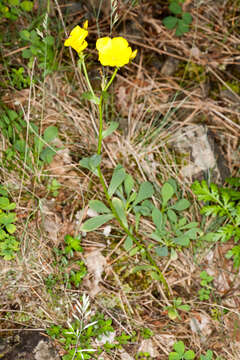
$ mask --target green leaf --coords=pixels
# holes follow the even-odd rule
[[[50,126],[46,128],[44,132],[43,137],[45,141],[45,142],[50,143],[57,137],[58,137],[58,130],[56,126]]]
[[[165,182],[161,189],[161,193],[163,201],[162,205],[163,207],[167,205],[167,202],[171,199],[174,194],[174,189],[170,184],[166,182],[166,184]]]
[[[102,137],[103,139],[108,136],[110,135],[118,128],[119,124],[118,122],[110,122],[110,124],[108,128],[102,132]]]
[[[169,355],[169,360],[181,360],[182,358],[179,354],[175,352],[171,352]]]
[[[181,356],[183,355],[185,350],[185,346],[183,342],[181,341],[177,341],[179,342],[174,343],[173,347],[176,352]]]
[[[98,175],[97,167],[100,165],[101,161],[101,156],[97,154],[94,154],[94,155],[90,157],[82,158],[79,162],[80,166],[83,166],[81,167],[86,168],[91,171],[96,175]]]
[[[182,7],[175,1],[174,1],[169,5],[169,9],[173,14],[178,15],[182,13]]]
[[[190,13],[186,12],[185,11],[182,15],[182,20],[183,18],[184,23],[188,24],[188,25],[192,23],[192,17]]]
[[[169,220],[172,224],[176,224],[178,219],[176,214],[173,210],[169,209],[167,212],[167,217],[168,215]]]
[[[133,189],[134,185],[134,181],[131,175],[127,174],[124,181],[124,188],[127,198],[128,200],[130,195],[130,194]]]
[[[110,213],[111,211],[102,201],[98,200],[91,200],[89,203],[89,207],[93,210],[99,213]]]
[[[178,20],[177,18],[172,16],[169,16],[165,18],[164,17],[163,22],[164,25],[167,29],[172,30],[177,24]]]
[[[186,235],[182,235],[178,237],[173,239],[173,242],[178,245],[181,246],[185,246],[185,247],[189,246],[189,237],[185,236]]]
[[[9,4],[12,6],[18,6],[19,4],[19,0],[8,0]]]
[[[175,32],[175,36],[181,36],[185,33],[189,32],[189,25],[184,22],[183,20],[179,19],[178,18],[178,22],[177,27]]]
[[[101,104],[100,103],[100,98],[93,94],[89,91],[87,92],[85,92],[81,94],[81,98],[87,100],[91,101],[92,102],[97,105]]]
[[[7,229],[8,233],[13,234],[16,230],[16,226],[13,224],[7,224],[6,227],[6,231]]]
[[[157,273],[153,271],[151,271],[150,274],[152,278],[153,279],[161,282],[162,281],[162,277]]]
[[[128,229],[128,224],[126,216],[125,209],[123,202],[118,198],[114,197],[112,200],[112,203],[121,221],[125,227],[126,228]]]
[[[86,221],[84,223],[81,227],[80,230],[84,232],[87,232],[95,230],[113,218],[114,218],[114,215],[112,214],[103,214],[105,215],[100,215],[96,217],[89,219]]]
[[[163,220],[163,216],[160,210],[155,207],[154,208],[152,212],[152,219],[157,229],[160,231],[162,230]]]
[[[123,246],[126,251],[128,251],[132,248],[133,244],[133,239],[132,241],[131,237],[128,236],[125,240]]]
[[[166,246],[158,246],[154,248],[155,251],[158,256],[164,257],[168,256],[168,247]]]
[[[29,41],[30,37],[30,32],[26,30],[22,30],[22,32],[21,30],[19,34],[21,38],[23,40]]]
[[[55,155],[57,151],[53,149],[49,148],[51,147],[47,147],[42,151],[41,151],[40,155],[40,159],[46,163],[49,164],[52,162],[53,158]]]
[[[1,209],[5,210],[9,205],[10,203],[8,198],[4,197],[0,197],[0,209]]]
[[[114,170],[110,184],[108,190],[108,194],[111,199],[112,196],[120,185],[122,184],[126,177],[126,174],[124,169],[121,165],[117,165],[117,166]]]
[[[154,191],[153,187],[151,183],[146,181],[146,182],[141,183],[137,196],[133,204],[133,207],[137,205],[139,203],[144,200],[152,197],[154,193]]]
[[[186,360],[191,360],[195,358],[195,353],[191,350],[189,350],[185,352],[183,358]]]
[[[189,208],[190,204],[190,202],[186,199],[182,199],[178,201],[171,207],[174,209],[178,211],[182,211],[188,208]]]
[[[29,12],[33,9],[33,2],[31,1],[26,1],[28,0],[24,1],[20,3],[20,8],[21,6],[22,10]]]
[[[172,308],[171,307],[168,311],[168,315],[171,320],[175,320],[178,316],[179,318],[179,315],[176,309]]]
[[[179,310],[184,311],[188,311],[192,308],[188,305],[187,304],[183,305],[179,305],[178,308]]]
[[[32,53],[30,49],[24,49],[22,52],[22,54],[23,58],[27,59],[31,58],[33,54]]]

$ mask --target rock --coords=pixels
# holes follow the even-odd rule
[[[177,152],[184,155],[189,152],[189,163],[181,167],[181,174],[184,178],[188,178],[192,180],[202,180],[210,173],[211,179],[210,177],[211,182],[219,183],[223,183],[226,177],[231,176],[225,159],[219,147],[216,142],[213,134],[206,126],[200,125],[189,125],[182,128],[175,133],[174,139],[169,142]]]
[[[1,351],[0,355],[2,360],[61,360],[57,352],[49,338],[45,336],[40,332],[36,331],[25,331],[20,333],[18,337],[18,341],[16,343],[16,337],[9,338],[2,340],[6,344],[1,344]],[[6,350],[2,349],[4,346]],[[1,355],[4,353],[3,358]],[[8,344],[12,343],[11,346]]]

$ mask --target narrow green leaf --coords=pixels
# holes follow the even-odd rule
[[[118,198],[114,197],[112,200],[112,203],[120,219],[124,226],[128,229],[128,224],[126,216],[125,209],[123,202]]]
[[[183,305],[178,306],[178,309],[182,311],[188,311],[192,308],[188,305],[187,304]]]
[[[52,142],[57,136],[58,138],[58,130],[56,126],[50,126],[46,128],[43,135],[44,140],[48,143]]]
[[[162,280],[161,276],[157,273],[153,271],[151,271],[150,274],[152,278],[153,279],[161,282]]]
[[[93,210],[99,213],[110,213],[111,211],[102,201],[98,200],[91,200],[89,203],[89,207]]]
[[[153,187],[151,183],[146,181],[146,182],[141,183],[137,196],[133,204],[133,207],[137,205],[139,203],[144,200],[152,197],[154,193],[154,191]]]
[[[102,132],[102,137],[103,139],[108,136],[110,135],[118,128],[119,124],[118,122],[110,122],[110,124],[108,128]]]
[[[114,170],[110,184],[108,190],[108,194],[111,199],[112,196],[115,192],[118,187],[122,184],[125,179],[126,175],[125,170],[121,165],[117,165],[117,166]]]
[[[132,270],[132,271],[130,272],[135,273],[139,271],[141,271],[145,270],[143,271],[155,270],[155,267],[151,265],[137,265],[139,266],[135,266]]]
[[[166,184],[165,182],[161,189],[161,193],[163,201],[162,205],[163,207],[167,205],[167,202],[171,199],[174,194],[174,189],[170,184],[166,182]]]
[[[128,200],[130,195],[130,194],[133,189],[134,185],[134,181],[131,175],[127,174],[124,181],[124,188],[127,198]]]
[[[114,218],[114,215],[112,214],[103,214],[105,215],[100,215],[96,217],[89,219],[86,221],[84,223],[81,227],[80,230],[84,232],[87,232],[95,230],[113,218]]]
[[[128,236],[125,240],[123,246],[126,251],[128,251],[132,248],[133,244],[133,242],[131,238],[131,237]]]
[[[160,210],[155,207],[154,208],[152,212],[152,219],[157,229],[160,231],[162,230],[163,220],[163,216]]]
[[[167,215],[169,220],[172,224],[176,224],[178,219],[176,214],[173,210],[169,209],[168,211],[167,209]]]

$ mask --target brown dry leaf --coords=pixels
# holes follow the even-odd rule
[[[62,222],[59,216],[51,210],[53,204],[51,203],[44,202],[41,207],[42,225],[44,231],[48,233],[50,238],[53,242],[56,247],[58,246],[59,242],[58,234],[62,226]]]
[[[212,321],[210,317],[206,314],[199,313],[195,312],[193,317],[190,320],[190,327],[193,333],[196,333],[198,334],[202,337],[203,343],[207,337],[208,338],[211,334],[213,330],[212,327]]]
[[[107,264],[106,258],[102,255],[101,250],[97,249],[93,249],[93,250],[85,254],[85,263],[87,267],[88,271],[92,277],[91,281],[88,277],[85,281],[85,285],[90,289],[89,293],[91,297],[94,297],[99,291],[100,293],[101,287],[98,285],[102,278],[102,274]]]

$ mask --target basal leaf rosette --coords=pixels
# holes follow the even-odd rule
[[[80,54],[87,46],[89,44],[85,40],[88,34],[87,27],[88,29],[88,21],[85,21],[82,29],[80,26],[76,26],[71,32],[69,38],[65,40],[64,45],[65,46],[70,46]]]
[[[121,37],[110,38],[108,37],[104,37],[98,39],[96,43],[96,47],[99,53],[99,60],[103,66],[120,67],[124,66],[130,62],[130,60],[134,59],[137,53],[137,50],[133,51],[129,45],[127,40]]]

